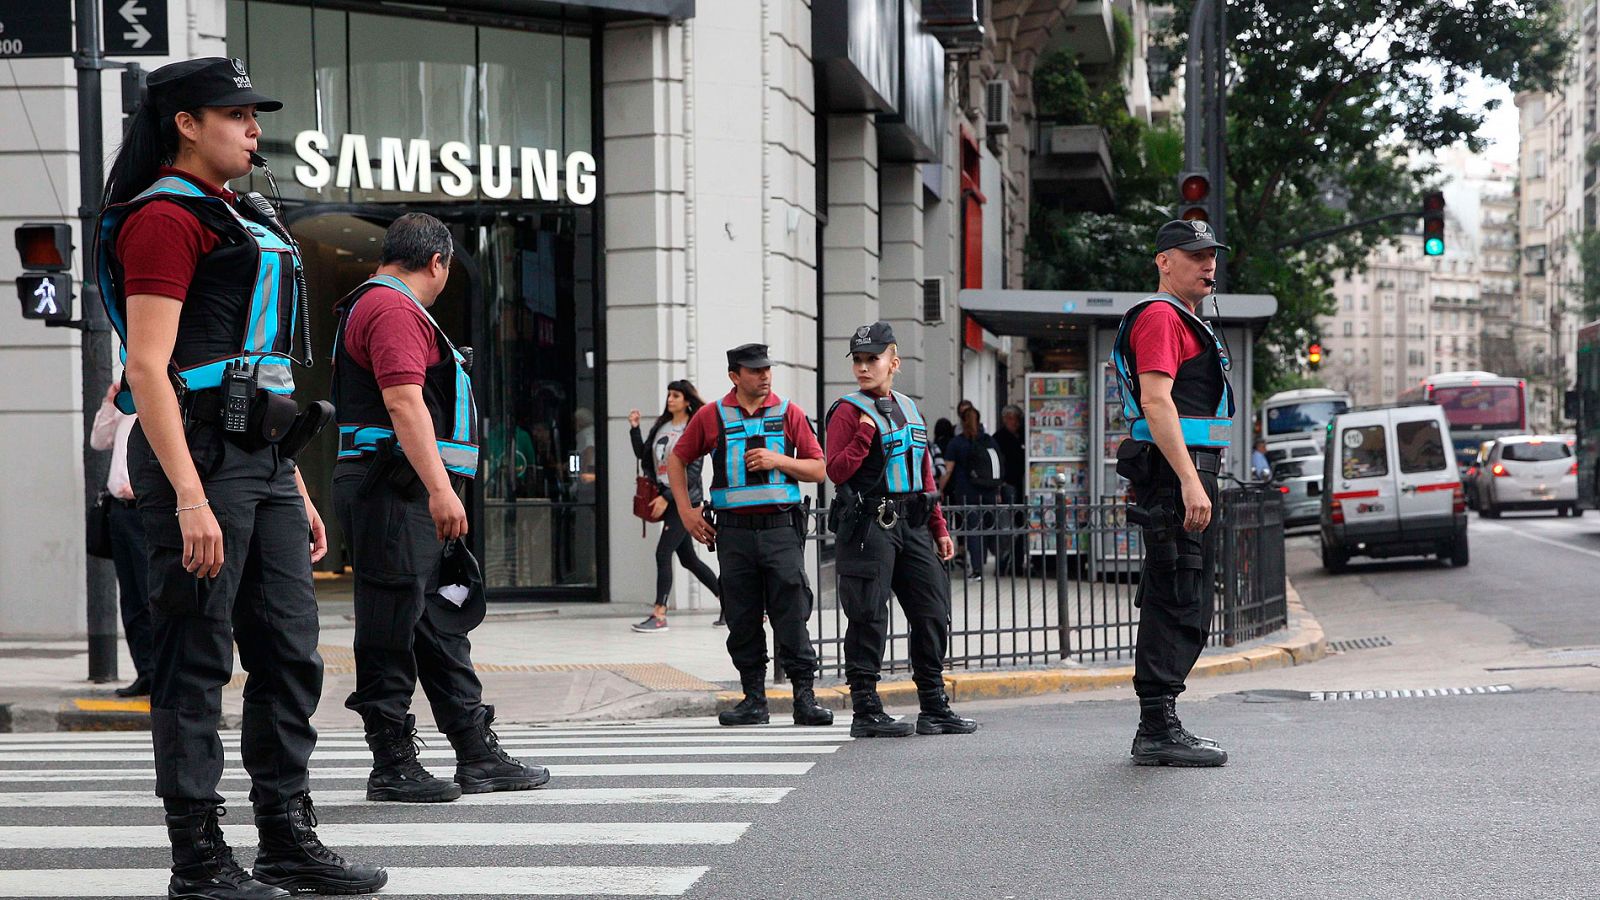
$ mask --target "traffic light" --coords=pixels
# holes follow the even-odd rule
[[[1445,251],[1444,231],[1445,227],[1444,217],[1445,201],[1443,193],[1438,191],[1424,193],[1422,219],[1424,244],[1423,248],[1426,256],[1442,256]]]
[[[1210,221],[1210,208],[1211,186],[1209,174],[1201,171],[1181,172],[1178,178],[1178,190],[1180,199],[1177,218],[1187,221],[1198,219],[1204,221]]]
[[[1314,370],[1318,369],[1322,360],[1323,353],[1320,343],[1311,343],[1307,349],[1307,360],[1309,369]]]
[[[62,223],[48,224],[27,223],[16,228],[15,239],[23,270],[16,280],[17,292],[24,318],[56,323],[69,322],[73,319],[73,300],[71,276],[67,272],[71,264],[73,249],[70,226]]]

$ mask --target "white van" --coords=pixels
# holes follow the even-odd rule
[[[1343,570],[1349,558],[1356,555],[1378,558],[1407,555],[1434,555],[1463,567],[1469,560],[1465,499],[1443,408],[1431,403],[1364,408],[1338,415],[1330,422],[1326,445],[1321,514],[1321,545],[1324,568],[1332,574]]]

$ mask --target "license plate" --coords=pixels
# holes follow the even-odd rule
[[[1532,493],[1536,499],[1549,499],[1553,496],[1553,492],[1545,486],[1541,486],[1532,490]]]

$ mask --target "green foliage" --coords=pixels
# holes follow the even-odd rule
[[[1449,3],[1419,3],[1414,0],[1232,0],[1228,3],[1230,87],[1228,102],[1228,239],[1236,250],[1230,260],[1231,291],[1275,294],[1280,310],[1257,344],[1255,376],[1259,391],[1277,390],[1295,368],[1295,352],[1317,333],[1316,316],[1333,311],[1332,282],[1334,274],[1358,267],[1375,245],[1412,223],[1390,222],[1290,251],[1275,250],[1276,243],[1287,238],[1415,205],[1434,171],[1408,161],[1417,151],[1436,151],[1462,142],[1476,152],[1485,144],[1477,133],[1491,106],[1471,104],[1458,92],[1472,75],[1507,84],[1515,90],[1544,89],[1556,83],[1570,46],[1562,27],[1563,0],[1459,0]],[[1177,0],[1167,41],[1181,59],[1193,0]]]
[[[1589,230],[1576,239],[1582,271],[1582,294],[1581,321],[1586,323],[1600,318],[1600,231]]]

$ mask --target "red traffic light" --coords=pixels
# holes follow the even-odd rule
[[[70,267],[73,249],[70,226],[62,223],[46,224],[29,223],[16,227],[15,238],[23,269],[35,271],[64,271]]]
[[[1322,349],[1320,343],[1311,343],[1307,350],[1307,358],[1309,363],[1314,366],[1320,364],[1322,357]]]
[[[1204,201],[1210,193],[1210,186],[1209,179],[1206,175],[1195,173],[1183,177],[1180,183],[1180,198],[1185,203],[1198,203]]]

